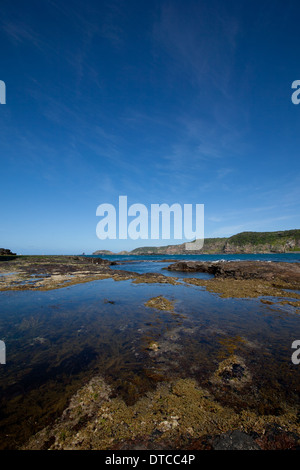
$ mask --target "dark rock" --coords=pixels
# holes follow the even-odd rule
[[[169,265],[167,269],[171,271],[192,272],[201,272],[214,274],[216,278],[249,279],[262,279],[268,281],[276,279],[284,281],[287,279],[291,282],[300,283],[300,263],[278,262],[246,261],[219,261],[217,262],[181,261]]]
[[[213,450],[261,450],[260,446],[259,446],[251,436],[245,433],[238,430],[234,430],[234,431],[223,434],[215,438],[212,445]]]
[[[294,433],[283,430],[278,424],[274,424],[269,426],[268,427],[264,435],[256,439],[256,441],[260,446],[262,450],[300,450],[300,436]]]
[[[114,263],[110,261],[105,259],[100,258],[96,257],[98,258],[88,258],[89,260],[89,262],[93,263],[91,264],[104,265],[111,265]]]
[[[233,364],[231,370],[224,370],[220,375],[223,379],[228,380],[235,378],[240,379],[244,376],[244,374],[245,368],[239,364]]]
[[[16,253],[12,253],[11,250],[2,248],[0,248],[0,254],[1,256],[5,256],[10,255],[10,256],[14,255],[15,257]]]

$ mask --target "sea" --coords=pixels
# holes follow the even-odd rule
[[[300,262],[300,252],[290,252],[292,253],[248,254],[210,254],[188,255],[104,255],[91,255],[87,257],[102,258],[117,262],[122,264],[116,266],[112,266],[113,269],[123,269],[140,273],[160,272],[166,275],[175,275],[169,272],[164,269],[173,262],[179,261],[201,261],[205,262],[228,261],[240,261],[289,262],[296,263]],[[191,273],[178,273],[177,271],[176,276],[186,277],[191,276]],[[201,273],[197,273],[196,277],[206,277]],[[195,273],[193,273],[193,277],[195,277]]]

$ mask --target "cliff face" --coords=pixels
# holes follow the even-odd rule
[[[227,238],[205,238],[204,245],[200,253],[205,254],[217,254],[222,253],[226,254],[249,253],[286,253],[296,251],[300,251],[300,230],[287,230],[280,232],[242,232]],[[145,246],[128,252],[123,250],[119,253],[113,253],[112,251],[100,250],[94,252],[93,255],[112,255],[116,254],[121,255],[125,254],[134,255],[164,255],[199,254],[199,250],[191,251],[185,250],[185,242],[179,245],[157,246]]]
[[[243,232],[228,238],[208,238],[204,240],[204,245],[201,254],[229,254],[273,253],[283,253],[296,251],[300,251],[300,230],[289,230],[291,231],[271,232]],[[152,254],[199,254],[199,250],[191,251],[186,251],[185,244],[171,245],[164,247],[144,247],[133,250],[131,254],[139,255]]]
[[[224,246],[224,253],[283,253],[296,251],[300,251],[300,230],[289,230],[291,231],[273,232],[244,232],[230,237],[226,242]]]
[[[208,238],[204,240],[204,245],[200,253],[205,254],[234,254],[269,253],[283,253],[296,251],[300,251],[300,230],[296,229],[294,230],[271,232],[243,232],[228,238]],[[119,255],[123,254],[138,255],[152,255],[167,254],[171,255],[182,254],[199,254],[199,250],[191,251],[186,251],[185,243],[177,245],[172,245],[157,247],[143,247],[137,248],[129,252],[120,252]],[[100,250],[93,253],[102,255],[109,254],[116,254],[105,250]]]
[[[260,244],[256,245],[246,244],[244,246],[240,245],[236,245],[232,243],[227,242],[224,247],[223,253],[228,254],[243,253],[247,254],[256,253],[285,253],[291,251],[298,251],[288,247],[290,246],[282,245],[283,246],[277,245],[277,246],[270,244]]]

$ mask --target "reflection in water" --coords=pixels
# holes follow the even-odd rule
[[[1,292],[0,337],[6,344],[6,365],[0,365],[1,389],[0,427],[2,447],[12,447],[28,437],[61,413],[72,394],[93,375],[101,375],[127,403],[131,404],[161,381],[179,377],[192,377],[212,391],[217,399],[236,409],[251,408],[262,414],[275,413],[280,414],[284,405],[298,403],[300,368],[291,363],[291,343],[300,337],[299,318],[292,310],[279,310],[273,305],[264,305],[257,299],[223,299],[201,287],[189,285],[147,284],[134,284],[129,281],[116,282],[108,279],[45,292],[37,291]],[[145,303],[151,298],[161,296],[173,302],[174,311],[170,312],[147,307]],[[229,383],[240,376],[246,377],[243,392],[221,386],[216,377],[216,371],[220,371],[220,377]],[[232,357],[241,359],[229,369],[224,366]]]

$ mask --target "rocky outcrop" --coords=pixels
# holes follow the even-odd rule
[[[8,249],[0,248],[0,256],[15,256],[16,254],[17,253],[12,253],[11,250]]]
[[[188,261],[190,262],[181,261],[169,265],[167,269],[171,271],[190,272],[201,272],[213,274],[216,278],[220,277],[224,278],[243,279],[258,279],[271,280],[278,279],[283,281],[288,280],[297,284],[300,285],[300,266],[298,263],[278,262],[243,261],[226,261],[210,262]]]
[[[116,253],[111,252],[113,251],[105,250],[98,250],[94,252],[93,251],[92,255],[113,255]]]
[[[183,379],[161,382],[155,389],[139,399],[132,405],[126,404],[106,382],[101,376],[95,376],[71,398],[69,404],[60,417],[29,439],[20,449],[25,450],[166,450],[268,450],[299,449],[299,428],[294,410],[280,416],[273,415],[261,416],[250,410],[238,412],[226,406],[222,406],[207,389],[200,387],[194,379]]]
[[[106,266],[118,264],[116,262],[107,260],[106,259],[98,258],[87,258],[90,263],[100,265],[106,265]]]

